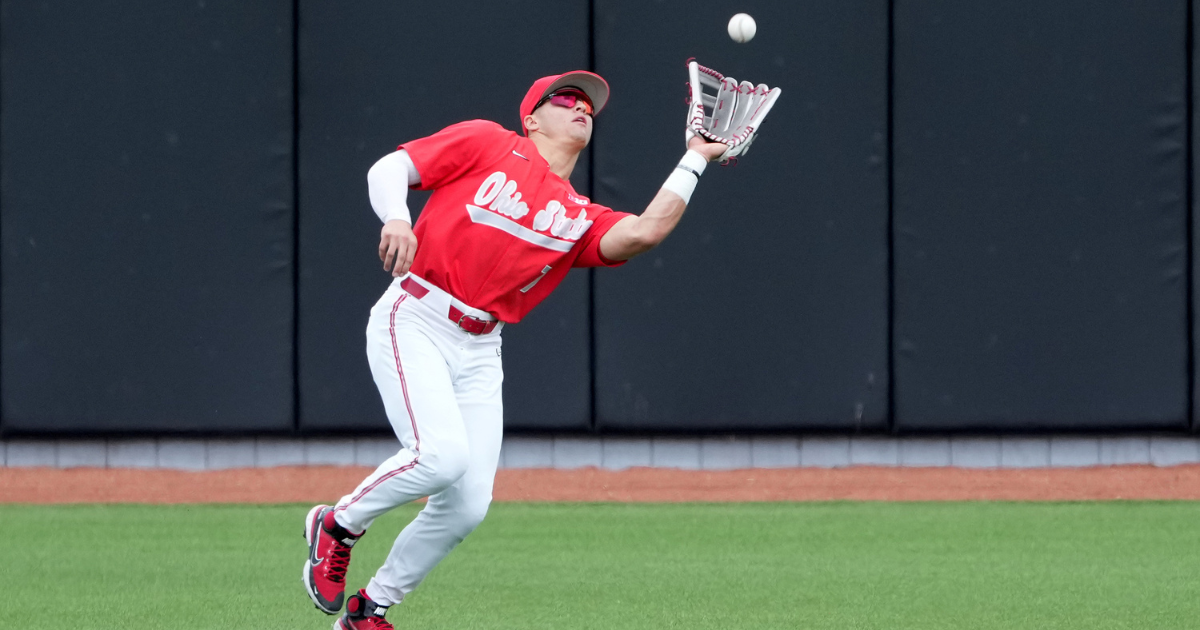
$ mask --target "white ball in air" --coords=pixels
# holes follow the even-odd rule
[[[749,15],[745,13],[738,13],[731,18],[728,24],[728,33],[733,40],[738,43],[745,43],[750,41],[756,34],[756,24],[754,19]]]

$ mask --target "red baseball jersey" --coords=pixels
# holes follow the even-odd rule
[[[561,282],[571,267],[617,266],[624,262],[605,259],[600,252],[600,238],[617,222],[628,215],[594,203],[575,192],[570,183],[552,172],[532,141],[489,121],[472,120],[447,127],[435,134],[400,145],[409,154],[422,180],[416,188],[433,191],[413,229],[419,245],[411,271],[471,306],[487,311],[506,323],[517,323]]]

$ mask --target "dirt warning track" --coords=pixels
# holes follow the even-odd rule
[[[1200,500],[1200,465],[1157,467],[1140,465],[1084,468],[997,469],[855,467],[835,469],[802,468],[707,471],[643,468],[614,471],[591,468],[572,470],[536,469],[506,469],[498,472],[494,494],[496,501],[694,502],[868,500],[889,501],[1002,500],[1041,501],[1137,499]],[[278,467],[195,472],[168,470],[80,468],[0,468],[0,503],[232,503],[333,502],[354,488],[372,469],[363,467]]]

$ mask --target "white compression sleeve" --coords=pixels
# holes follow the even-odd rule
[[[402,220],[412,224],[411,214],[407,204],[408,186],[420,184],[420,176],[406,151],[400,150],[380,158],[369,170],[367,175],[370,202],[375,212],[384,223],[393,220]]]
[[[693,150],[688,150],[672,173],[663,184],[662,188],[673,192],[682,198],[685,203],[689,203],[699,178],[707,166],[708,160],[701,154]]]

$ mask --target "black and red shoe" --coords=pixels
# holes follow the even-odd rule
[[[384,617],[388,607],[379,605],[367,597],[364,589],[351,596],[346,604],[347,612],[333,625],[333,630],[394,630],[394,626],[388,622]]]
[[[302,578],[307,592],[318,609],[330,615],[337,614],[343,606],[346,574],[350,560],[351,549],[361,535],[354,535],[337,523],[334,517],[334,508],[326,505],[318,505],[308,513],[305,526],[305,536],[309,546],[310,552],[305,564]]]

